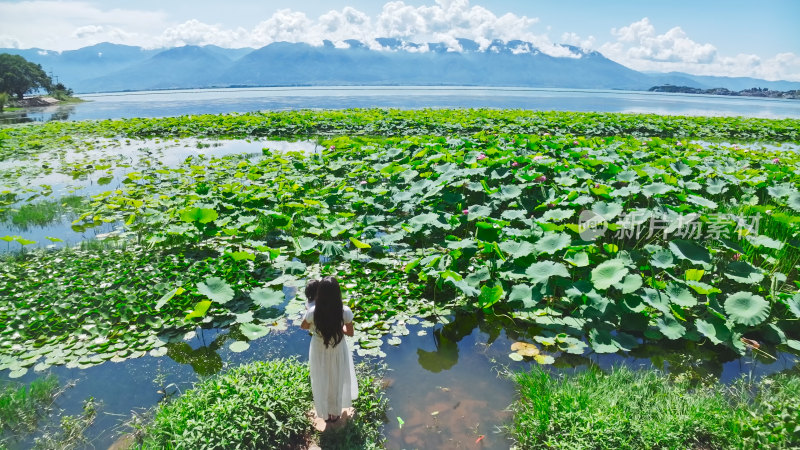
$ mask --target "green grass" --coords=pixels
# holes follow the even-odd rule
[[[796,448],[800,443],[800,418],[797,407],[800,402],[800,378],[780,376],[769,382],[758,385],[742,381],[730,387],[720,385],[692,387],[688,381],[670,380],[667,375],[656,371],[635,371],[625,368],[615,369],[607,375],[594,368],[575,375],[555,377],[536,367],[532,371],[512,374],[519,392],[519,399],[513,404],[514,418],[510,430],[524,449],[551,448],[579,449],[724,448]]]
[[[378,448],[381,444],[380,428],[385,414],[386,401],[382,398],[377,375],[360,368],[360,396],[354,406],[359,413],[345,426],[335,431],[316,436],[308,414],[313,409],[308,366],[293,359],[279,359],[265,362],[260,361],[237,367],[224,374],[204,380],[172,402],[161,405],[156,412],[153,421],[143,431],[143,449],[206,448],[247,448],[270,449],[305,448],[312,440],[320,440],[323,448]]]
[[[33,380],[29,385],[17,385],[16,383],[0,388],[0,432],[4,437],[6,433],[13,434],[32,431],[36,429],[37,424],[43,413],[52,402],[57,392],[59,385],[58,380],[54,375]]]

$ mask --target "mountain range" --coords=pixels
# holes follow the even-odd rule
[[[152,49],[107,43],[61,52],[38,49],[0,49],[0,53],[18,54],[40,65],[57,80],[78,93],[221,87],[371,85],[500,86],[558,88],[646,90],[655,85],[689,86],[701,89],[720,88],[739,90],[760,87],[776,90],[800,89],[800,82],[770,81],[748,78],[697,76],[684,73],[645,73],[633,70],[611,60],[596,51],[585,51],[577,47],[563,46],[572,53],[573,57],[553,57],[539,51],[533,44],[521,41],[494,41],[484,50],[474,41],[460,38],[461,51],[456,52],[439,43],[419,44],[387,38],[378,40],[384,50],[372,50],[360,41],[346,41],[347,48],[341,48],[326,40],[321,47],[300,43],[277,42],[258,49],[247,48],[231,49],[214,46],[186,46],[164,49]]]

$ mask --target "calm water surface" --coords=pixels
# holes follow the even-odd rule
[[[244,88],[130,92],[80,95],[87,103],[32,109],[21,112],[0,113],[0,122],[102,119],[141,117],[163,117],[196,114],[210,114],[267,110],[369,108],[380,107],[407,109],[428,108],[504,108],[538,110],[638,113],[673,115],[738,116],[769,118],[800,118],[800,101],[775,99],[621,91],[573,89],[457,87],[282,87],[278,88]]]

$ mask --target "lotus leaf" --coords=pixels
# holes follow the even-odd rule
[[[186,315],[185,320],[190,320],[196,318],[203,318],[206,314],[211,305],[211,301],[200,301],[195,305],[194,309],[190,313]]]
[[[756,247],[764,247],[778,250],[782,248],[784,244],[781,242],[768,237],[763,235],[748,235],[744,237],[749,243]]]
[[[735,261],[728,264],[723,272],[725,276],[740,283],[749,284],[755,284],[763,281],[764,275],[761,270],[744,261]]]
[[[656,182],[642,187],[642,192],[645,196],[650,197],[657,195],[662,195],[675,189],[671,186],[661,182]]]
[[[514,361],[518,362],[523,361],[524,357],[520,354],[516,352],[513,352],[509,354],[509,358]]]
[[[481,291],[473,287],[463,280],[459,280],[447,279],[447,281],[451,282],[454,286],[467,296],[470,297],[474,297],[479,295]]]
[[[552,209],[545,212],[540,220],[545,221],[553,221],[558,222],[569,218],[574,215],[575,211],[571,209]]]
[[[595,202],[591,209],[594,213],[602,217],[606,221],[611,221],[618,216],[623,212],[623,208],[621,204],[615,203],[599,202]]]
[[[613,285],[620,290],[623,294],[627,294],[632,293],[639,289],[643,284],[641,276],[637,274],[628,274],[623,278],[622,282]]]
[[[581,251],[564,257],[565,261],[577,267],[585,267],[590,264],[589,255],[585,252]]]
[[[666,289],[666,293],[672,303],[684,307],[692,307],[697,305],[697,300],[691,293],[689,290],[675,283],[669,283]]]
[[[786,304],[788,309],[795,317],[800,318],[800,293],[796,293],[793,298],[787,299]]]
[[[508,301],[511,302],[519,301],[523,303],[525,309],[529,309],[534,307],[538,303],[538,299],[534,298],[533,291],[531,287],[525,284],[518,284],[513,286],[511,293],[510,293]]]
[[[180,215],[181,220],[187,222],[199,222],[203,224],[207,224],[215,220],[219,217],[217,212],[212,209],[195,207],[182,211]]]
[[[796,211],[800,212],[800,193],[797,193],[797,192],[790,195],[787,201],[787,205]]]
[[[492,286],[485,285],[481,287],[480,293],[478,299],[481,308],[486,308],[490,307],[504,298],[505,293],[502,287],[498,282]]]
[[[628,269],[620,259],[615,259],[611,260],[608,260],[600,264],[591,271],[591,280],[595,288],[598,289],[604,290],[613,285],[620,282],[628,273]]]
[[[277,291],[267,288],[257,288],[250,292],[250,297],[254,303],[263,308],[278,308],[285,300],[285,294],[281,291]]]
[[[160,310],[164,305],[176,295],[179,295],[186,291],[181,287],[179,287],[169,292],[160,298],[154,307],[156,310]]]
[[[729,315],[733,322],[749,326],[754,326],[760,324],[769,316],[770,310],[770,304],[762,297],[745,291],[741,291],[728,296],[724,303],[725,312]]]
[[[645,288],[641,297],[644,302],[656,309],[666,313],[669,311],[669,298],[666,293],[655,289]]]
[[[519,242],[511,240],[506,240],[499,244],[500,249],[505,253],[510,255],[514,258],[521,258],[527,256],[531,254],[536,250],[533,244],[527,241],[523,241]]]
[[[229,345],[229,348],[231,352],[238,353],[243,352],[249,349],[250,348],[250,344],[246,342],[242,341],[235,341]]]
[[[551,261],[539,261],[539,262],[532,264],[525,272],[534,284],[545,283],[552,277],[555,276],[569,278],[569,273],[566,267],[562,264]]]
[[[538,349],[535,344],[523,342],[514,342],[511,346],[511,350],[523,356],[532,357],[537,355],[540,353]]]
[[[540,253],[552,254],[570,245],[571,239],[566,233],[559,233],[547,232],[536,242],[535,247],[536,251]]]
[[[659,331],[666,337],[671,340],[679,339],[685,335],[687,329],[671,314],[666,312],[656,320],[656,325]]]
[[[216,277],[209,277],[203,282],[197,283],[198,292],[204,295],[213,301],[223,304],[229,302],[234,296],[234,290],[223,280]]]
[[[589,329],[589,337],[592,348],[596,353],[615,353],[620,349],[614,342],[609,332],[604,330],[599,330],[595,328]]]
[[[534,360],[541,365],[547,365],[552,364],[556,361],[555,360],[552,356],[548,355],[539,354],[539,355],[534,356]]]
[[[673,254],[679,258],[688,260],[693,263],[703,265],[711,263],[711,256],[709,252],[706,248],[699,245],[693,241],[676,239],[669,242],[669,247]]]
[[[717,203],[711,200],[695,195],[688,195],[686,200],[691,203],[711,209],[715,209],[719,206]]]
[[[698,331],[709,339],[712,343],[717,344],[725,342],[730,338],[731,334],[724,321],[717,318],[712,318],[707,321],[702,319],[698,319],[695,321],[695,325]]]
[[[664,269],[667,269],[675,266],[673,259],[673,253],[665,249],[662,249],[655,252],[652,256],[650,263],[653,267]]]
[[[240,326],[239,330],[247,339],[252,340],[258,339],[268,334],[270,330],[270,328],[252,323],[245,323]]]

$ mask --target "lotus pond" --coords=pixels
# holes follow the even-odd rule
[[[160,396],[147,390],[160,367],[179,385],[250,359],[305,353],[306,342],[293,326],[306,305],[299,292],[311,276],[338,275],[356,317],[356,335],[351,343],[360,360],[384,359],[390,368],[388,446],[439,447],[454,439],[466,445],[481,436],[485,448],[507,448],[510,442],[496,429],[506,422],[514,388],[495,372],[539,365],[558,370],[619,363],[657,367],[695,379],[733,380],[739,372],[769,373],[792,370],[800,353],[800,190],[800,120],[790,120],[485,110],[351,110],[283,112],[27,125],[0,129],[0,216],[7,243],[0,270],[0,370],[23,381],[48,372],[68,377],[136,379],[119,403],[116,415],[156,404]],[[31,210],[48,210],[48,201],[56,210],[45,223],[14,217],[36,217]],[[114,426],[107,417],[96,425],[98,434]],[[88,382],[81,392],[101,399]]]

